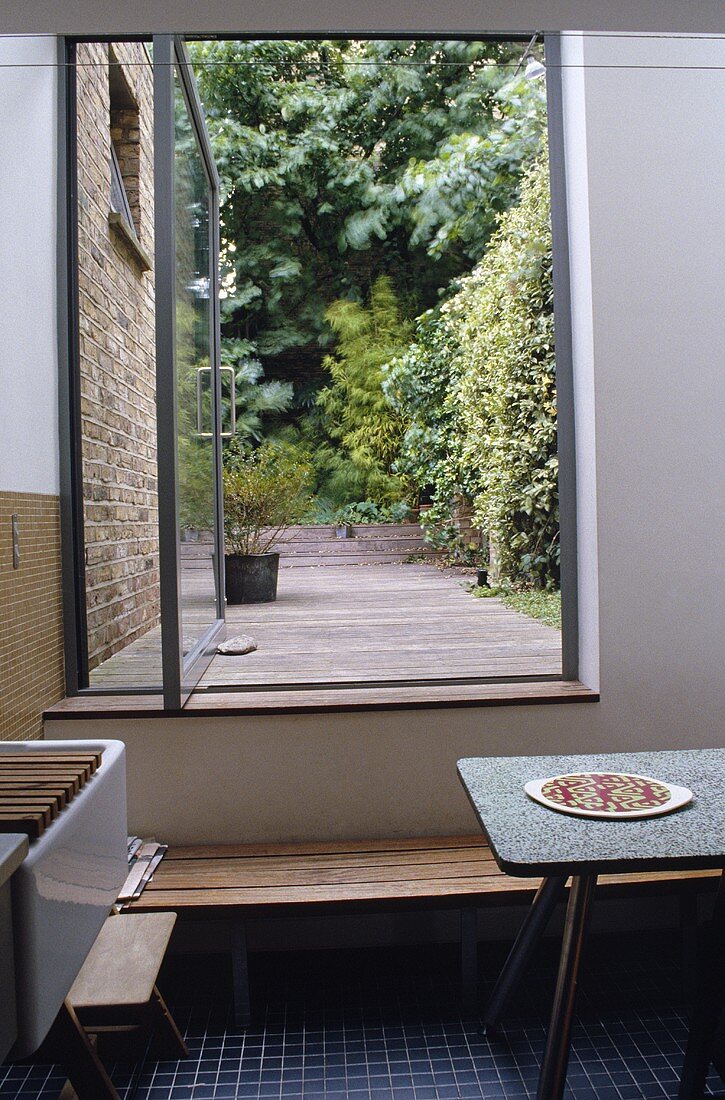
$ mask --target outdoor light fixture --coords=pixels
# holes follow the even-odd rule
[[[540,32],[535,32],[525,49],[514,72],[514,80],[518,75],[522,66],[526,63],[524,74],[527,79],[532,81],[544,76],[546,71],[543,63],[535,58],[531,52],[536,43],[540,38]]]
[[[533,57],[529,57],[526,66],[524,74],[527,80],[533,81],[542,77],[545,75],[546,71],[545,65],[540,61]]]

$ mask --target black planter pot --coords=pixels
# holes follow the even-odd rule
[[[225,588],[228,603],[233,604],[272,602],[276,600],[279,559],[279,553],[239,555],[225,555]]]

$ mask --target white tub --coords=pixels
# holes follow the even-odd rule
[[[22,1058],[36,1050],[46,1035],[117,896],[127,873],[127,833],[125,747],[119,740],[102,741],[45,741],[0,743],[0,754],[10,752],[103,751],[102,762],[94,775],[37,840],[31,841],[28,855],[12,877],[12,909],[16,961],[17,1041],[11,1055]]]

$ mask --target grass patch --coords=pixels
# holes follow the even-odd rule
[[[561,595],[559,591],[532,590],[521,592],[515,592],[508,590],[475,586],[472,590],[474,597],[498,597],[508,606],[515,610],[541,621],[550,626],[561,629]]]

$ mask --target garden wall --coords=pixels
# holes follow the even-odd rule
[[[159,594],[153,274],[146,261],[153,253],[153,79],[148,56],[142,43],[84,44],[78,45],[78,226],[80,345],[86,580],[89,662],[91,669],[157,624],[159,617]],[[132,221],[111,213],[111,143],[117,154]]]

